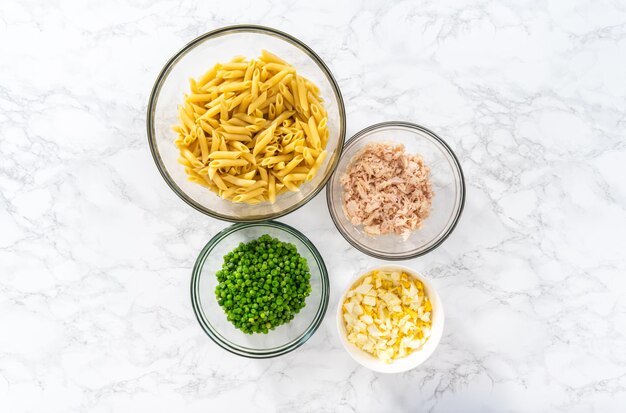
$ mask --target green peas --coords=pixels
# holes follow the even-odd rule
[[[268,235],[263,235],[257,239],[246,243],[240,243],[238,247],[224,256],[223,268],[215,273],[218,283],[215,292],[218,302],[225,312],[229,321],[237,328],[247,334],[258,333],[266,333],[280,325],[289,322],[305,305],[305,300],[311,293],[310,276],[306,259],[299,255],[295,245],[283,242]]]

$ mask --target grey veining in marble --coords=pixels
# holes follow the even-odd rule
[[[205,412],[209,411],[348,412],[540,412],[617,412],[626,410],[626,5],[623,1],[311,1],[307,2],[147,0],[105,2],[2,0],[0,12],[0,412]],[[443,136],[461,159],[469,188],[465,211],[455,233],[436,251],[407,263],[432,278],[446,309],[446,327],[439,349],[422,367],[401,375],[378,375],[355,364],[340,346],[332,314],[339,295],[354,274],[378,262],[351,248],[333,228],[322,193],[300,210],[280,220],[300,229],[318,246],[329,268],[332,291],[329,313],[315,336],[295,352],[274,360],[246,360],[222,351],[205,336],[194,318],[189,299],[190,270],[199,250],[214,233],[227,225],[192,210],[169,190],[153,165],[145,134],[145,109],[153,81],[166,60],[189,40],[220,25],[260,23],[286,31],[307,43],[330,65],[346,101],[348,136],[379,120],[409,120],[426,126]]]

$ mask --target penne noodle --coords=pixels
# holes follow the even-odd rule
[[[254,71],[255,67],[255,64],[253,60],[251,60],[247,65],[246,70],[244,74],[244,81],[249,81],[252,79],[252,75]]]
[[[207,96],[211,96],[211,98],[209,102],[205,104],[205,107],[208,108],[212,108],[222,103],[223,95],[220,95],[214,98],[213,99],[211,94]]]
[[[286,85],[282,84],[277,85],[279,86],[279,90],[281,94],[287,102],[293,106],[295,106],[295,102],[293,96],[293,95]]]
[[[269,109],[270,104],[275,103],[276,97],[277,96],[272,96],[270,97],[269,97],[265,100],[259,105],[258,110],[262,110]]]
[[[327,152],[324,149],[317,158],[315,163],[311,169],[308,173],[305,181],[309,181],[313,179],[313,178],[317,173],[326,157]]]
[[[270,203],[274,203],[276,199],[276,179],[274,175],[272,174],[273,175],[269,175],[268,188],[268,195],[269,201]]]
[[[235,141],[248,142],[252,140],[251,136],[246,135],[230,133],[226,132],[220,132],[220,135],[227,141]]]
[[[207,122],[211,122],[211,118],[213,118],[219,114],[220,114],[221,109],[221,105],[218,104],[213,107],[212,107],[204,114],[199,117],[200,120],[206,120]]]
[[[291,161],[293,157],[289,155],[280,155],[278,156],[273,156],[267,157],[262,159],[260,163],[261,166],[267,166],[271,167],[281,162],[287,162]]]
[[[188,102],[205,102],[211,100],[211,95],[209,94],[194,94],[187,96],[185,100]]]
[[[312,154],[310,150],[310,148],[306,147],[304,149],[303,147],[302,155],[307,165],[310,167],[315,163],[315,159]]]
[[[228,114],[228,110],[227,105],[224,98],[222,98],[222,101],[219,106],[220,108],[220,121],[223,122],[227,121],[229,117]]]
[[[268,63],[264,66],[265,70],[272,72],[280,72],[295,73],[296,69],[292,66],[284,64],[277,63],[271,62],[272,63]]]
[[[248,67],[248,63],[244,62],[230,62],[228,63],[222,64],[221,68],[225,70],[232,71],[246,70]]]
[[[249,136],[252,136],[252,132],[250,130],[243,126],[235,126],[228,124],[222,124],[222,129],[226,132],[234,134],[241,134]]]
[[[203,129],[199,126],[197,126],[196,129],[197,130],[196,134],[198,137],[199,145],[201,149],[201,156],[202,162],[204,165],[207,161],[209,157],[209,150],[207,140]]]
[[[314,104],[315,105],[319,107],[321,104],[320,102],[310,90],[308,90],[306,94],[307,100],[309,102],[309,106]]]
[[[250,115],[254,113],[255,113],[256,109],[267,99],[267,92],[263,92],[260,96],[253,100],[249,105],[247,109],[247,114]]]
[[[308,121],[308,129],[307,140],[311,147],[317,149],[321,149],[321,140],[317,129],[317,125],[313,116],[311,116]]]
[[[309,107],[306,93],[307,91],[304,82],[303,78],[298,76],[296,79],[298,90],[298,102],[302,108],[305,114],[309,112]]]
[[[212,168],[208,167],[206,172],[207,172],[209,179],[213,181],[214,179],[215,174],[217,173],[217,169],[216,168]]]
[[[237,119],[239,119],[252,125],[261,125],[265,124],[265,119],[261,118],[257,118],[244,113],[238,113],[233,116],[233,117]]]
[[[293,159],[286,164],[277,174],[277,177],[283,177],[290,172],[304,160],[303,156],[301,155],[296,155]]]
[[[223,79],[234,79],[243,78],[246,71],[242,70],[228,70],[222,75]],[[244,69],[248,66],[244,64],[246,66]]]
[[[266,154],[266,158],[267,156],[268,155],[272,155],[279,150],[279,149],[278,145],[274,144],[271,144],[267,145],[264,151]]]
[[[299,166],[295,168],[290,171],[295,174],[301,173],[308,174],[308,173],[310,170],[311,169],[305,166]]]
[[[195,123],[191,116],[186,111],[184,106],[180,106],[179,109],[179,115],[184,127],[186,132],[188,132],[194,129],[194,125]]]
[[[282,95],[283,94],[278,93],[276,96],[275,113],[276,115],[280,115],[283,111],[284,105],[284,99]]]
[[[244,179],[240,178],[230,175],[226,175],[222,177],[223,180],[231,183],[238,186],[243,187],[249,187],[255,184],[256,182],[255,180],[249,179]]]
[[[274,137],[274,128],[270,127],[264,131],[259,133],[255,144],[252,152],[255,156],[263,150],[270,142]]]
[[[305,85],[308,91],[313,94],[314,98],[315,96],[317,101],[321,100],[318,98],[316,98],[320,95],[320,91],[319,89],[316,85],[309,81],[310,80],[304,79]]]
[[[180,156],[177,160],[177,162],[184,166],[188,168],[192,167],[191,163],[187,158]]]
[[[276,108],[274,104],[275,103],[270,103],[268,110],[268,118],[271,120],[275,119],[276,115]]]
[[[260,88],[261,92],[269,89],[273,87],[278,84],[281,80],[289,74],[289,71],[285,70],[282,70],[263,83]]]
[[[211,145],[210,152],[212,153],[219,150],[219,149],[221,142],[221,138],[218,134],[217,131],[213,136],[212,140],[211,141]]]
[[[293,106],[297,108],[295,109],[301,108],[301,105],[299,101],[298,85],[297,84],[296,78],[295,78],[290,81],[290,91],[293,97]]]
[[[248,149],[248,152],[241,152],[241,157],[246,160],[252,165],[256,165],[257,163],[256,158],[250,153],[248,148],[245,149]]]
[[[200,87],[205,85],[210,82],[208,81],[214,80],[217,72],[221,65],[218,64],[208,71],[201,77],[199,79],[196,84]]]
[[[258,68],[254,70],[252,77],[251,87],[251,91],[252,99],[256,99],[258,97],[259,87],[260,70]]]
[[[267,63],[276,63],[288,66],[290,66],[287,62],[281,59],[277,56],[273,54],[266,50],[262,50],[261,55],[261,60]]]
[[[254,178],[257,173],[257,172],[256,168],[237,176],[239,178],[244,179],[249,179],[247,180],[254,179]]]
[[[310,109],[311,113],[315,119],[318,123],[323,119],[323,115],[319,105],[315,104],[311,104]]]
[[[231,82],[220,85],[218,89],[219,89],[220,92],[234,92],[248,89],[250,86],[249,82],[245,81],[240,81],[242,82]]]
[[[229,141],[228,144],[232,149],[243,153],[249,153],[250,149],[242,143],[238,141]]]
[[[245,99],[249,96],[250,96],[250,91],[246,90],[245,91],[235,97],[229,102],[228,107],[229,110],[233,110],[236,107],[240,105],[243,101]]]
[[[279,163],[275,165],[272,169],[273,171],[277,171],[276,172],[284,169],[286,165],[285,162],[279,162]]]
[[[239,119],[233,117],[226,122],[225,125],[239,126],[246,127],[244,126],[249,126],[246,122]]]
[[[255,183],[254,184],[247,187],[238,188],[235,193],[245,193],[249,191],[251,191],[258,188],[267,188],[268,185],[266,181],[255,181]]]
[[[213,175],[212,180],[219,189],[223,190],[227,190],[228,188],[228,186],[224,183],[222,179],[218,173],[217,173]]]
[[[287,181],[283,181],[284,186],[290,191],[295,192],[296,192],[300,191],[299,187],[295,184],[293,182]]]
[[[264,82],[267,80],[269,76],[269,72],[263,67],[260,72],[260,74],[259,78],[260,82]]]
[[[203,166],[205,166],[198,159],[190,150],[186,149],[181,149],[181,153],[186,160],[194,167],[199,168]]]
[[[203,121],[207,123],[214,129],[219,127],[219,122],[217,119],[213,118],[207,118],[209,119],[204,119],[200,120]]]
[[[223,190],[219,189],[219,193],[218,191],[219,196],[225,199],[231,200],[234,195],[235,195],[237,188],[238,187],[232,187],[228,188],[228,186],[226,190]]]
[[[283,182],[284,182],[304,181],[308,175],[304,173],[291,173],[293,174],[289,174],[284,177]]]
[[[243,114],[247,111],[247,109],[253,98],[253,96],[252,95],[248,95],[243,99],[241,103],[237,109],[237,112]]]
[[[237,159],[241,157],[242,153],[243,152],[237,151],[215,151],[211,153],[210,153],[208,157],[212,159]]]
[[[258,188],[244,194],[239,194],[233,197],[233,202],[245,202],[245,201],[256,197],[259,195],[263,194],[266,190],[265,188]]]

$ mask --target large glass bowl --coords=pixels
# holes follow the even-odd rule
[[[465,185],[461,165],[449,146],[437,135],[424,127],[406,122],[384,122],[369,127],[357,133],[346,143],[341,160],[327,187],[327,201],[331,217],[338,230],[351,245],[370,256],[390,260],[401,260],[423,255],[436,248],[448,237],[455,227],[463,210],[465,199]],[[353,159],[369,142],[384,142],[404,144],[407,153],[422,155],[424,162],[430,169],[430,177],[434,194],[430,215],[425,220],[421,228],[413,232],[406,238],[399,235],[388,235],[370,236],[363,231],[362,227],[353,225],[346,216],[343,210],[343,188],[340,182],[341,176],[346,173]]]
[[[214,236],[203,249],[198,257],[192,273],[191,288],[191,296],[194,312],[202,328],[215,343],[232,353],[251,358],[267,358],[274,357],[290,352],[303,344],[312,336],[319,326],[327,310],[329,297],[329,281],[327,271],[321,256],[313,244],[301,233],[288,225],[277,222],[269,222],[235,224]],[[307,259],[311,276],[311,293],[306,299],[304,308],[288,323],[280,326],[266,334],[246,334],[237,329],[228,321],[225,313],[218,303],[215,294],[217,283],[215,273],[222,267],[224,255],[231,251],[242,242],[248,242],[265,234],[295,245],[300,255]]]
[[[189,205],[202,212],[215,218],[233,222],[245,222],[260,221],[279,217],[297,209],[314,197],[325,185],[339,161],[345,137],[345,110],[343,100],[337,84],[328,68],[316,53],[298,39],[274,29],[260,26],[231,26],[212,31],[193,40],[171,58],[159,74],[149,99],[147,115],[147,134],[152,155],[161,174],[172,190]],[[219,62],[226,62],[238,55],[253,58],[259,57],[263,48],[283,58],[294,66],[300,74],[310,80],[319,87],[328,115],[329,138],[326,148],[328,155],[316,176],[300,187],[300,191],[281,194],[274,204],[264,203],[255,205],[239,204],[224,200],[206,188],[189,181],[182,165],[177,162],[179,151],[173,142],[176,136],[171,127],[178,123],[178,108],[189,89],[189,78],[200,76]]]

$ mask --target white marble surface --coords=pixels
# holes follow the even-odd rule
[[[616,412],[626,410],[626,4],[622,1],[357,1],[308,2],[144,0],[124,2],[2,0],[0,12],[0,411],[5,412],[316,412],[487,411]],[[316,335],[296,352],[274,360],[243,360],[220,349],[206,337],[195,320],[189,300],[190,270],[198,251],[213,234],[227,225],[195,212],[175,196],[163,182],[151,159],[145,134],[145,110],[152,83],[167,58],[196,35],[235,22],[271,25],[302,39],[327,61],[346,99],[348,135],[376,121],[399,119],[420,123],[443,135],[461,158],[468,185],[467,206],[458,228],[444,245],[427,256],[408,262],[432,278],[447,309],[447,324],[439,349],[423,367],[401,375],[379,375],[357,366],[341,348],[330,312]],[[329,267],[332,285],[331,310],[353,273],[377,261],[355,251],[334,231],[322,193],[302,209],[282,219],[305,233],[317,244]]]

